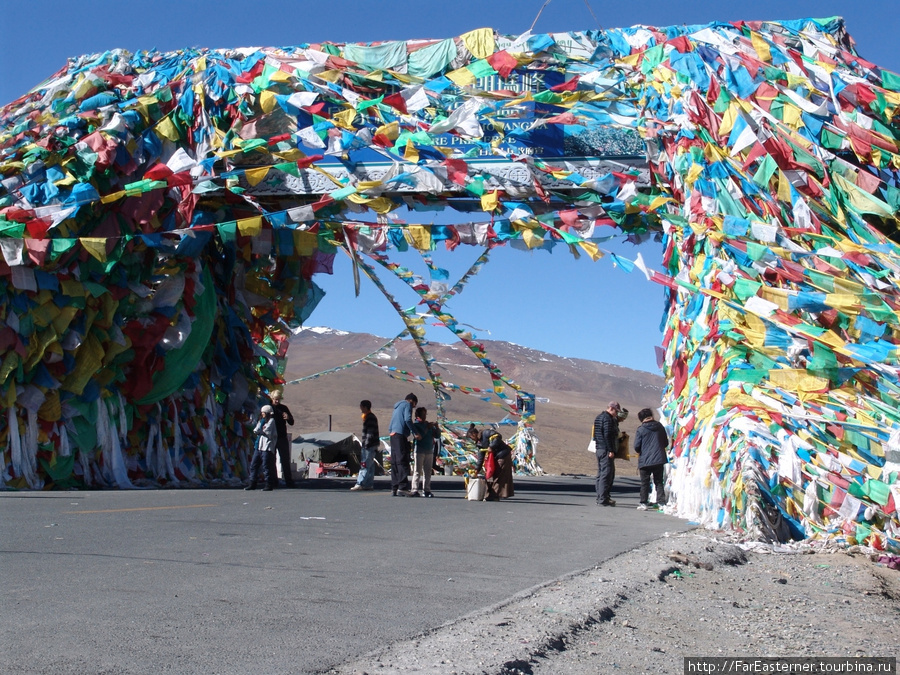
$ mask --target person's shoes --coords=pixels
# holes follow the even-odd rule
[[[408,494],[409,497],[419,497],[422,495],[417,491],[413,491]]]
[[[250,484],[243,489],[246,491],[251,491],[256,489],[256,484],[252,483]]]
[[[408,496],[407,493],[401,490],[394,490],[396,491],[392,491],[392,496],[397,497],[404,497]]]
[[[265,486],[265,487],[261,489],[264,491],[272,491],[274,488],[271,486]]]
[[[352,491],[359,491],[364,489],[362,485],[358,484],[355,484],[354,486],[349,489]]]
[[[637,510],[644,511],[648,510],[649,506],[649,505],[645,503],[642,503],[637,506]]]
[[[427,498],[432,498],[434,497],[433,493],[429,492],[425,492],[424,496]]]
[[[599,503],[601,506],[605,506],[612,507],[616,506],[616,504],[615,500],[610,499]]]
[[[296,485],[294,482],[290,482],[285,484],[285,488],[290,489],[292,489],[296,487]]]
[[[375,488],[372,486],[362,486],[361,489],[365,491],[371,491]]]

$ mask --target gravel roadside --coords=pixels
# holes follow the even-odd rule
[[[872,562],[864,554],[800,548],[777,553],[764,546],[738,547],[722,533],[694,530],[683,534],[666,536],[597,566],[525,591],[497,605],[476,612],[410,640],[398,642],[327,672],[332,675],[383,675],[401,673],[587,675],[601,673],[684,673],[684,656],[863,656],[896,657],[898,653],[897,625],[900,618],[900,573]]]

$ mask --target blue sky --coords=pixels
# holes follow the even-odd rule
[[[0,0],[0,105],[13,100],[61,68],[68,57],[116,48],[173,50],[184,47],[284,46],[317,41],[348,42],[451,37],[485,25],[509,35],[529,30],[545,0],[459,0],[455,2],[359,0],[333,2],[198,0],[155,0],[146,4],[117,0]],[[609,257],[594,263],[584,256],[577,260],[559,245],[553,252],[497,249],[480,274],[447,307],[460,323],[473,325],[479,338],[504,340],[565,356],[592,359],[658,373],[654,348],[659,343],[663,304],[662,287],[646,281],[640,272],[626,273],[614,267]],[[599,0],[553,0],[541,10],[534,32],[568,31],[645,24],[661,26],[727,20],[790,19],[842,15],[862,57],[900,73],[900,6],[896,0],[847,1],[815,0],[732,2],[724,0],[651,0],[615,4]],[[316,280],[328,293],[308,323],[393,337],[403,324],[373,285],[363,280],[360,297],[355,297],[349,261],[338,256],[333,277],[317,276]],[[603,247],[633,259],[639,250],[650,267],[658,267],[660,246],[650,241],[639,246],[611,241]],[[461,246],[453,254],[435,253],[436,262],[461,275],[481,251]],[[417,299],[412,291],[393,283],[389,287],[403,307],[414,305]],[[444,329],[432,329],[429,338],[448,342],[453,336]],[[420,272],[425,269],[407,257],[398,261]]]

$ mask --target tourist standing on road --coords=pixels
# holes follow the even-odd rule
[[[371,410],[371,402],[363,399],[360,403],[360,408],[363,424],[361,439],[361,466],[356,484],[350,489],[353,491],[373,489],[376,466],[376,455],[380,446],[380,437],[377,417]]]
[[[514,496],[512,448],[504,441],[498,429],[488,428],[482,432],[479,444],[480,450],[476,470],[476,475],[487,464],[485,469],[486,491],[485,501],[497,501]],[[489,468],[492,462],[493,467]]]
[[[640,477],[640,499],[639,510],[647,510],[650,506],[662,505],[666,503],[663,478],[665,465],[668,461],[666,450],[669,443],[667,433],[663,425],[654,419],[652,409],[644,408],[638,414],[638,418],[641,423],[635,434],[634,446],[635,452],[639,455],[638,466]],[[656,505],[649,504],[650,482],[652,477],[656,491]]]
[[[391,455],[391,487],[393,496],[405,496],[410,488],[409,474],[410,470],[411,450],[409,436],[415,434],[412,424],[412,411],[419,401],[414,393],[409,393],[404,400],[395,403],[389,427]]]
[[[430,487],[433,467],[434,445],[436,435],[438,431],[436,425],[427,421],[427,408],[420,407],[415,410],[415,420],[412,425],[416,435],[412,484],[411,497],[420,497],[419,488],[421,484],[423,488],[425,497],[433,497]]]
[[[595,418],[593,432],[598,469],[595,484],[598,506],[615,506],[616,502],[611,499],[610,495],[615,475],[615,457],[619,435],[618,422],[618,416],[622,409],[618,402],[612,401],[605,410]]]
[[[253,434],[258,437],[255,450],[250,465],[250,481],[245,490],[255,490],[261,468],[266,484],[263,491],[272,491],[277,485],[277,481],[275,461],[275,454],[277,439],[277,431],[274,416],[274,408],[270,405],[263,405],[260,411],[260,418],[253,430]]]
[[[277,390],[272,392],[270,396],[274,413],[274,417],[277,433],[277,452],[279,456],[282,474],[286,487],[290,488],[294,487],[293,475],[291,465],[290,444],[287,432],[287,425],[293,426],[294,419],[288,407],[282,403],[282,392]]]

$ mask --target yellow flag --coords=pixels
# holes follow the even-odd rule
[[[825,302],[831,307],[845,313],[854,315],[858,314],[863,307],[857,296],[840,293],[831,293],[826,295]]]
[[[406,238],[417,250],[427,251],[431,249],[431,242],[432,242],[430,229],[421,225],[409,225],[406,231]]]
[[[771,51],[768,42],[756,32],[754,30],[751,34],[751,43],[758,56],[761,61],[767,62],[771,61]]]
[[[790,182],[786,175],[779,169],[778,172],[778,184],[777,197],[779,201],[786,203],[791,203]]]
[[[487,213],[492,212],[499,207],[499,198],[498,191],[494,190],[495,191],[485,192],[481,197],[481,206],[483,211]]]
[[[353,126],[353,122],[357,115],[358,114],[356,110],[351,108],[352,109],[347,109],[333,115],[332,120],[335,124],[337,126],[351,131],[354,130]]]
[[[244,236],[256,236],[261,232],[262,220],[261,216],[250,218],[237,220],[237,227],[240,234]]]
[[[495,46],[493,33],[493,29],[489,28],[480,28],[466,33],[461,36],[462,41],[475,58],[480,59],[485,59],[490,56],[495,52]]]
[[[814,392],[823,390],[828,388],[830,379],[809,374],[805,369],[774,369],[768,371],[768,378],[770,382],[776,386],[792,392]]]
[[[126,191],[119,191],[102,196],[100,201],[104,204],[110,203],[118,200],[126,196]]]
[[[271,167],[266,166],[261,168],[245,170],[245,176],[248,182],[251,186],[255,186],[265,179]]]
[[[798,129],[801,125],[801,112],[799,108],[791,104],[785,102],[782,109],[783,122],[792,129]]]
[[[75,368],[68,374],[63,382],[62,388],[73,393],[80,395],[88,383],[102,367],[103,346],[91,332],[79,348],[75,358]]]
[[[737,106],[733,103],[731,103],[725,112],[722,117],[722,121],[719,127],[718,131],[719,137],[724,137],[729,134],[734,124],[738,111]]]
[[[55,389],[47,391],[45,400],[38,410],[38,417],[46,421],[53,422],[60,420],[62,415],[60,398],[59,397],[59,391]]]
[[[702,173],[703,169],[703,165],[697,163],[693,163],[685,178],[686,184],[692,185]]]
[[[445,76],[459,86],[463,87],[474,84],[476,78],[468,68],[464,67],[450,72]]]
[[[80,241],[83,247],[96,259],[101,262],[107,262],[106,248],[107,238],[95,237],[81,237]]]
[[[270,82],[289,83],[291,79],[290,75],[281,69],[277,69],[270,73],[268,77]]]
[[[723,405],[726,408],[731,408],[739,405],[751,408],[758,408],[762,405],[751,396],[744,394],[741,388],[732,386],[727,391],[724,398]]]
[[[177,129],[169,117],[164,117],[156,126],[157,133],[172,141],[176,141],[180,139],[180,135]]]
[[[396,120],[387,124],[383,125],[377,128],[375,135],[382,135],[393,141],[399,137],[399,124]]]
[[[368,200],[367,205],[368,208],[373,211],[380,214],[387,214],[397,208],[396,204],[390,199],[386,197],[381,196],[376,198]]]
[[[263,90],[260,94],[259,102],[263,112],[267,114],[273,111],[277,104],[277,100],[274,94],[267,90]]]
[[[311,256],[317,248],[317,234],[300,230],[293,230],[294,247],[298,255],[303,256]]]
[[[333,83],[336,82],[343,77],[343,72],[340,70],[334,69],[321,72],[316,74],[317,77]]]
[[[595,243],[587,241],[579,241],[578,244],[589,256],[595,262],[605,256],[599,249]]]
[[[404,159],[411,162],[415,163],[419,161],[419,154],[413,142],[407,141],[404,151]]]
[[[543,243],[543,237],[539,236],[533,229],[524,229],[522,232],[522,238],[528,248],[531,249],[540,247]]]

